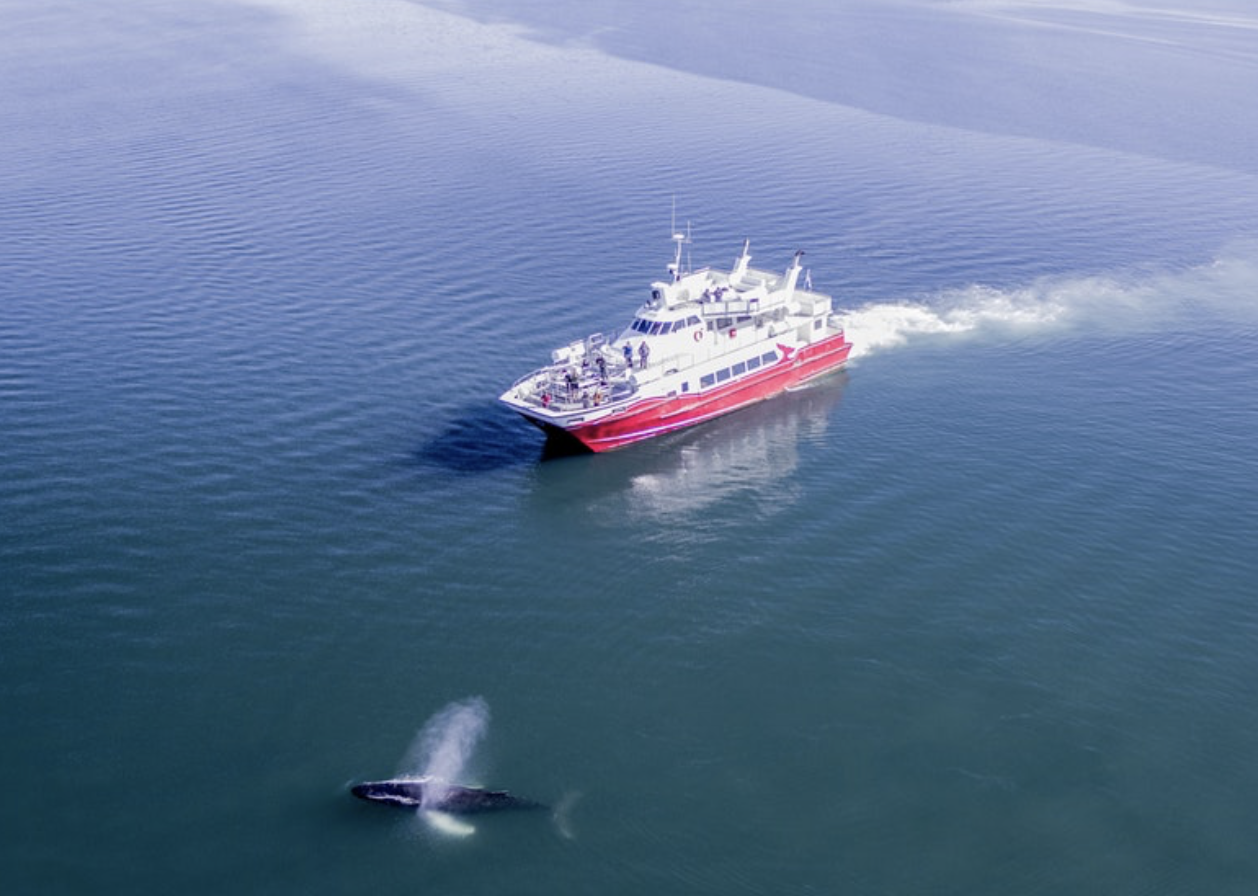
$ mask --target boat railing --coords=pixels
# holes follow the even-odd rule
[[[705,317],[711,318],[730,317],[740,315],[750,315],[758,313],[761,309],[762,303],[759,297],[745,299],[741,298],[730,300],[707,299],[700,302],[701,314]]]
[[[626,399],[636,392],[637,386],[632,367],[622,360],[605,361],[602,371],[594,364],[581,365],[570,363],[553,364],[522,377],[512,387],[519,399],[535,406],[561,411],[604,406]]]
[[[703,318],[717,318],[760,314],[786,305],[784,296],[780,293],[767,293],[757,290],[752,292],[736,293],[730,297],[727,293],[714,293],[698,301]]]

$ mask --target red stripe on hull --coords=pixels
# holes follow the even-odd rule
[[[790,358],[781,360],[761,373],[700,393],[684,394],[672,397],[644,399],[616,415],[558,431],[578,440],[593,452],[602,452],[701,423],[769,398],[824,374],[841,368],[851,350],[851,345],[840,335],[799,350]]]

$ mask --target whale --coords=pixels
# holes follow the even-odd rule
[[[361,799],[404,808],[464,815],[514,809],[545,809],[544,804],[513,795],[506,791],[457,785],[429,777],[399,778],[359,783],[351,787],[351,794]]]

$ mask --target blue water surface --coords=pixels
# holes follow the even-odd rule
[[[6,893],[414,893],[1253,893],[1255,885],[1258,582],[1258,173],[1255,161],[1258,22],[1245,3],[824,2],[716,5],[294,0],[105,0],[85,6],[12,0],[0,45],[0,622],[1,889]],[[494,398],[562,342],[622,326],[669,260],[671,226],[690,228],[692,264],[729,266],[748,237],[757,267],[785,268],[796,248],[847,317],[854,359],[842,375],[711,424],[605,456],[559,456]],[[442,750],[463,778],[545,801],[561,811],[477,818],[471,836],[349,797],[352,782],[421,770]],[[450,724],[452,706],[484,707],[464,741]]]

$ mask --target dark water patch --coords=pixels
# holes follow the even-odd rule
[[[548,456],[541,433],[496,404],[479,403],[466,406],[458,416],[412,453],[411,462],[427,467],[436,467],[456,474],[471,475],[509,468],[529,466]]]

